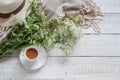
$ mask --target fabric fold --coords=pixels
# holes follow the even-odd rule
[[[47,20],[54,19],[55,16],[68,17],[73,18],[71,17],[77,16],[79,17],[79,21],[80,27],[84,28],[93,27],[93,28],[96,32],[100,32],[100,29],[98,25],[98,21],[102,19],[98,17],[104,16],[103,15],[100,9],[96,4],[94,1],[90,0],[42,0],[43,6],[45,8],[43,8],[47,14]]]

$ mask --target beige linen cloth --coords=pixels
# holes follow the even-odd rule
[[[43,8],[47,14],[47,20],[54,19],[55,16],[58,15],[56,16],[67,17],[65,16],[72,18],[72,17],[77,15],[78,17],[79,15],[79,22],[82,28],[87,28],[92,26],[93,28],[96,32],[100,32],[99,25],[98,27],[97,21],[101,20],[97,17],[102,16],[101,10],[99,8],[92,0],[41,0],[43,7]],[[5,37],[6,39],[6,35],[12,30],[10,29],[5,29],[8,30],[3,32],[5,33],[1,33],[2,28],[1,30],[0,28],[0,44]]]
[[[47,19],[54,19],[54,17],[55,15],[63,17],[67,16],[68,17],[72,17],[77,15],[78,17],[79,15],[79,19],[80,21],[79,22],[82,28],[84,28],[93,27],[93,28],[96,32],[100,32],[100,29],[97,22],[100,20],[101,20],[102,13],[99,7],[91,0],[41,0],[43,4],[43,8],[48,15],[47,14]]]

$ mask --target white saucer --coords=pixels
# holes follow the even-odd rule
[[[22,49],[19,56],[21,64],[25,67],[23,68],[26,68],[28,70],[36,70],[40,68],[45,64],[47,60],[47,56],[46,51],[42,48],[38,47],[41,53],[40,52],[40,56],[37,60],[33,65],[34,66],[30,67],[29,64],[27,64],[25,60],[24,53],[23,53],[25,49],[25,48]]]

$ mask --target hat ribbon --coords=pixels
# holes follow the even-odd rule
[[[14,11],[7,13],[0,13],[0,17],[3,18],[7,18],[11,16],[13,13],[15,15],[22,10],[25,4],[25,1],[27,0],[23,0],[22,4],[16,9]]]

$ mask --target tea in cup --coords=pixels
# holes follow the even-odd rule
[[[23,48],[20,53],[20,61],[25,68],[29,70],[33,70],[38,69],[44,65],[47,59],[47,55],[45,49],[41,47],[37,46],[30,46],[26,48]]]

